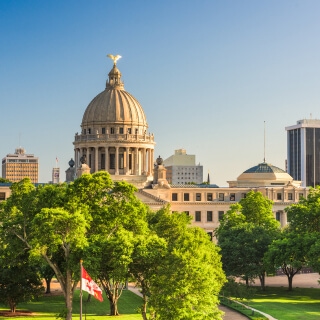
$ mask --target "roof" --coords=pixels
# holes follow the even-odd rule
[[[268,164],[264,162],[259,164],[258,165],[248,169],[245,171],[243,172],[246,173],[286,173],[285,171],[275,166]]]

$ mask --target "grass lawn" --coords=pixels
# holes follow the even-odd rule
[[[63,296],[47,296],[45,295],[37,301],[26,303],[22,303],[18,305],[17,311],[24,310],[33,311],[32,315],[16,317],[20,320],[34,319],[39,320],[55,319],[57,314],[59,314],[64,308],[64,300]],[[141,305],[142,301],[142,298],[128,290],[124,290],[118,304],[120,316],[116,317],[117,319],[124,320],[141,320],[142,318],[141,314],[137,312],[137,307]],[[109,303],[104,295],[104,302],[100,302],[92,297],[90,302],[87,304],[87,293],[83,291],[83,319],[90,320],[98,320],[106,317],[109,313]],[[76,291],[74,298],[73,309],[73,319],[79,319],[80,305],[79,291]],[[0,311],[7,310],[9,309],[0,304]],[[0,320],[8,319],[8,317],[0,316]]]
[[[281,320],[316,320],[320,319],[320,290],[313,288],[295,288],[290,292],[285,287],[267,287],[265,292],[258,291],[250,303],[250,306],[271,315],[275,318]]]
[[[279,320],[316,320],[320,319],[320,290],[312,288],[295,288],[291,293],[285,287],[267,287],[265,292],[258,291],[250,302],[250,306],[256,309],[269,314]],[[18,310],[28,310],[34,313],[28,316],[22,316],[16,317],[20,320],[26,320],[31,319],[42,320],[55,319],[58,314],[64,309],[64,300],[63,296],[47,296],[45,295],[37,301],[18,305]],[[136,310],[141,304],[143,299],[130,291],[125,290],[122,295],[118,304],[120,315],[116,318],[120,320],[141,320],[143,316]],[[105,319],[109,312],[109,304],[105,297],[102,303],[92,297],[89,303],[86,302],[87,298],[87,293],[83,291],[83,320],[94,320]],[[73,319],[79,319],[80,300],[79,299],[79,291],[77,291],[74,298]],[[0,304],[0,311],[5,310],[9,310],[4,306]],[[11,319],[6,316],[0,316],[0,320]]]

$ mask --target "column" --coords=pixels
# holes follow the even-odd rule
[[[99,147],[95,147],[95,160],[94,158],[95,163],[94,168],[94,172],[100,171],[99,170],[98,163],[98,159]]]
[[[149,158],[150,156],[149,160],[150,159],[149,165],[150,171],[149,171],[151,176],[152,174],[153,176],[153,170],[154,154],[154,149],[151,148],[149,149],[150,153]]]
[[[285,227],[287,224],[287,213],[286,211],[282,211],[281,218],[281,227]]]
[[[109,151],[108,147],[105,147],[105,171],[109,172],[108,171],[109,167],[108,168],[109,162],[109,154],[108,150]]]
[[[125,174],[128,175],[129,173],[129,152],[130,148],[128,147],[126,147],[126,163]]]
[[[134,161],[135,165],[134,166],[134,173],[135,175],[139,175],[139,150],[138,148],[135,148],[135,154]]]
[[[115,175],[119,175],[119,147],[116,146],[115,149],[116,149],[115,154]]]
[[[141,150],[142,156],[141,155],[142,161],[142,173],[143,175],[147,175],[147,171],[146,167],[147,163],[147,159],[146,156],[147,156],[146,152],[146,148],[144,148]]]
[[[78,148],[75,148],[74,151],[74,155],[75,167],[77,168],[79,165],[79,156],[78,152],[79,152]]]

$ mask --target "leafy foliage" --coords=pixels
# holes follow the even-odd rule
[[[315,188],[311,188],[307,198],[301,198],[299,203],[289,206],[286,210],[288,217],[290,234],[291,232],[295,238],[300,238],[303,244],[305,244],[305,258],[307,261],[308,265],[312,266],[316,271],[320,272],[320,185]]]
[[[210,241],[208,236],[202,229],[190,226],[190,218],[184,214],[178,213],[169,214],[169,208],[165,208],[151,215],[149,221],[151,230],[155,232],[158,237],[165,240],[166,246],[159,247],[164,256],[160,264],[153,268],[155,271],[154,277],[150,277],[150,285],[149,290],[150,296],[149,303],[155,319],[206,319],[211,318],[218,319],[221,315],[217,307],[218,301],[218,294],[225,280],[225,277],[223,272],[218,248]]]
[[[275,220],[272,211],[272,202],[259,192],[250,191],[247,196],[238,203],[231,206],[230,210],[225,214],[220,224],[215,233],[217,237],[219,245],[221,249],[223,266],[227,276],[245,277],[247,284],[249,280],[259,276],[262,289],[264,289],[265,268],[263,259],[264,255],[272,241],[276,238],[280,228],[279,222]]]
[[[16,255],[10,262],[6,259],[1,261],[0,284],[0,302],[2,302],[10,308],[11,312],[15,313],[18,303],[27,302],[42,295],[44,288],[43,289],[41,278],[37,270],[28,260],[28,253],[22,251],[21,253]]]

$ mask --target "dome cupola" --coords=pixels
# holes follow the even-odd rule
[[[75,164],[77,168],[80,164],[80,159],[86,156],[87,165],[91,168],[91,173],[101,170],[106,170],[112,175],[114,180],[126,180],[136,185],[141,184],[147,179],[152,178],[154,144],[154,136],[148,132],[148,125],[144,111],[138,100],[124,89],[124,85],[121,79],[121,73],[117,67],[117,61],[122,57],[119,55],[108,55],[113,61],[113,66],[108,75],[105,90],[98,94],[88,105],[82,117],[81,130],[80,134],[76,133],[74,142],[75,150]]]

